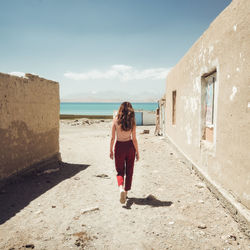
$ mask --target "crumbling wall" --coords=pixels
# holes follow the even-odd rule
[[[0,181],[5,179],[10,176],[17,174],[33,166],[51,160],[57,160],[60,158],[59,151],[59,109],[60,105],[59,94],[59,83],[47,80],[34,75],[28,74],[24,77],[18,77],[0,73]]]
[[[166,88],[166,133],[169,138],[191,162],[197,166],[202,173],[233,197],[238,202],[250,210],[250,80],[250,28],[250,0],[234,0],[211,24],[207,30],[180,61],[171,71],[167,77]],[[203,134],[204,114],[204,109],[202,97],[203,93],[203,81],[206,76],[215,72],[217,76],[214,86],[214,124],[212,129],[208,128],[206,132],[210,134],[210,140],[204,140]],[[173,91],[176,91],[176,124],[172,124],[173,108]]]

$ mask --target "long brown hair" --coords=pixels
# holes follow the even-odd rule
[[[131,103],[129,102],[123,102],[120,106],[117,117],[118,119],[118,125],[121,125],[122,130],[127,131],[132,130],[135,125],[135,113]]]

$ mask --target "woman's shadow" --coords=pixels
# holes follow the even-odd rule
[[[149,195],[145,198],[127,198],[127,201],[125,206],[123,206],[123,208],[130,209],[133,204],[140,205],[147,205],[153,207],[170,206],[174,203],[170,201],[163,201],[159,200],[155,197],[153,195]]]

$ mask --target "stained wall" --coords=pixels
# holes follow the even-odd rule
[[[59,149],[59,110],[60,106],[59,95],[59,83],[44,79],[34,75],[28,74],[24,77],[11,76],[11,75],[0,73],[0,181],[8,177],[19,173],[28,168],[52,159],[56,160],[60,158]]]
[[[250,0],[233,0],[231,4],[212,22],[210,26],[173,69],[172,69],[167,78],[166,85],[166,128],[165,133],[169,138],[188,159],[200,169],[202,173],[233,197],[233,198],[250,210],[250,60]],[[202,97],[204,92],[203,85],[204,76],[216,71],[216,80],[214,84],[214,124],[212,138],[212,142],[203,139],[204,109]],[[173,108],[172,94],[176,90],[176,125],[172,124]]]

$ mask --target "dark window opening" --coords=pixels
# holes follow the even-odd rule
[[[176,123],[176,91],[173,91],[172,94],[172,124],[175,125]]]

